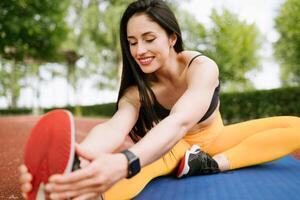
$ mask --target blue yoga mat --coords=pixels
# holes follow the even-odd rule
[[[136,198],[133,199],[138,200],[300,200],[300,162],[289,155],[279,160],[257,166],[240,169],[218,174],[201,176],[195,176],[181,179],[177,179],[171,176],[160,177],[152,180]]]

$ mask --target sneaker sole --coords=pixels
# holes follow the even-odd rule
[[[49,177],[54,174],[59,174],[70,173],[73,165],[75,150],[75,126],[72,114],[66,110],[58,109],[47,113],[43,116],[39,120],[32,130],[25,147],[24,162],[33,177],[32,184],[32,191],[28,195],[28,200],[41,200],[46,199],[44,187],[47,182]]]
[[[188,150],[187,150],[184,156],[181,160],[177,173],[177,177],[180,178],[185,175],[189,172],[190,168],[188,164],[188,160],[191,153],[197,153],[195,152],[200,151],[200,147],[198,145],[194,145]]]
[[[187,150],[184,156],[181,160],[177,173],[177,177],[180,178],[189,172],[190,168],[188,164],[188,159],[190,154],[191,153]]]

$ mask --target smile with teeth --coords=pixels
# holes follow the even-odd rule
[[[149,65],[152,61],[154,58],[155,57],[147,57],[143,58],[140,58],[139,61],[142,65]]]

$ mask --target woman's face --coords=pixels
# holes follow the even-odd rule
[[[143,14],[136,14],[131,17],[128,22],[127,27],[127,33],[130,50],[131,54],[140,67],[144,73],[150,73],[154,72],[164,65],[168,58],[171,50],[173,46],[176,41],[176,39],[169,37],[164,29],[158,24],[150,19],[147,15]]]

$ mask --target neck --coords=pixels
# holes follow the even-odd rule
[[[183,68],[178,59],[178,55],[176,51],[173,49],[171,49],[170,52],[168,59],[166,61],[160,69],[155,72],[154,71],[153,78],[156,81],[154,82],[165,84],[176,82],[180,76],[180,75],[182,72]]]

